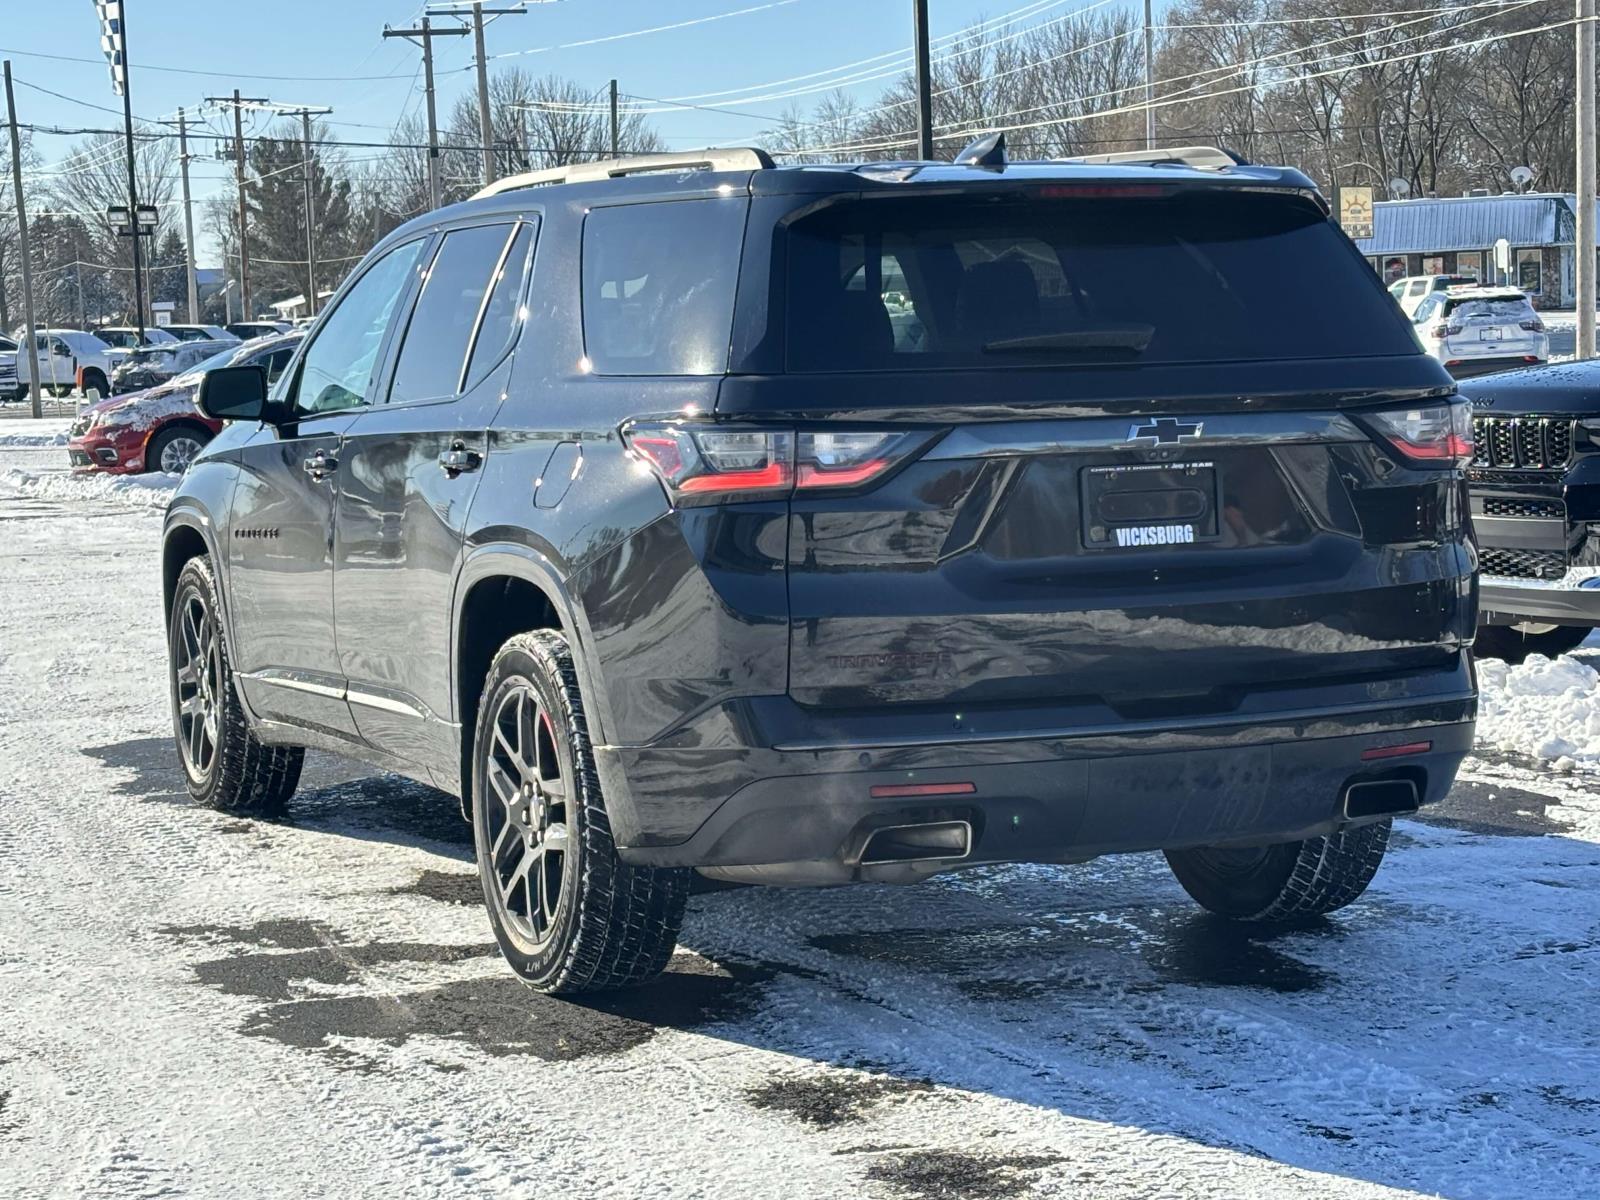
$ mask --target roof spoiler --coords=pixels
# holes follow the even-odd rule
[[[584,162],[508,176],[486,186],[475,193],[471,199],[479,199],[526,188],[581,182],[589,182],[654,172],[693,170],[727,171],[769,169],[776,164],[764,150],[747,147],[735,147]]]
[[[1250,165],[1243,158],[1225,149],[1202,146],[1190,146],[1073,156],[1059,161],[1093,164],[1126,165],[1180,165],[1202,169],[1223,170],[1238,166]]]

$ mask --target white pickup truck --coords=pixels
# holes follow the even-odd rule
[[[113,348],[93,334],[79,330],[61,329],[44,329],[35,332],[41,384],[46,392],[64,395],[78,388],[97,391],[102,396],[110,396],[110,378],[113,370],[130,352]],[[16,356],[16,391],[25,395],[31,380],[29,358],[25,348],[19,346]]]

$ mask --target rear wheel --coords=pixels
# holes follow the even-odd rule
[[[689,872],[632,866],[618,859],[593,762],[575,670],[565,638],[549,630],[509,638],[493,660],[485,685],[475,733],[472,788],[474,834],[481,881],[494,933],[508,963],[529,986],[546,993],[570,993],[628,987],[648,981],[664,969],[674,949],[688,894]]]
[[[200,555],[184,565],[174,595],[169,632],[169,679],[177,747],[190,795],[202,805],[230,812],[255,815],[280,814],[297,786],[303,762],[304,749],[262,745],[250,730],[235,689],[220,613],[216,583],[208,558]]]
[[[161,431],[150,441],[145,460],[146,469],[171,474],[183,474],[210,439],[210,435],[187,426],[179,426]]]
[[[1262,847],[1205,847],[1165,852],[1168,862],[1182,888],[1203,907],[1228,918],[1263,923],[1292,921],[1330,913],[1355,901],[1366,890],[1384,857],[1392,822],[1384,820],[1321,837]]]
[[[1475,656],[1498,658],[1513,664],[1522,663],[1530,654],[1540,654],[1553,659],[1578,647],[1592,631],[1589,627],[1558,625],[1528,622],[1510,626],[1482,626],[1477,631],[1473,649]]]
[[[92,368],[84,371],[83,378],[83,387],[85,394],[92,390],[97,392],[103,398],[110,395],[111,391],[105,375],[97,369]]]

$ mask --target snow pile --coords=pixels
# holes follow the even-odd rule
[[[0,435],[0,448],[34,448],[64,446],[68,444],[71,420],[33,419],[24,419],[7,423]]]
[[[1554,660],[1535,654],[1516,667],[1497,659],[1479,660],[1480,704],[1477,727],[1478,744],[1546,760],[1600,763],[1600,672],[1568,655]]]
[[[0,489],[36,498],[66,501],[109,500],[140,508],[165,509],[181,477],[162,473],[116,476],[97,474],[38,473],[14,467],[0,472]]]

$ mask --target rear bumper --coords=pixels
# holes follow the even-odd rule
[[[1461,379],[1501,371],[1526,368],[1547,361],[1549,354],[1519,353],[1480,357],[1446,357],[1441,360],[1453,378]]]
[[[770,745],[736,745],[735,728],[750,732],[797,717],[757,703],[695,746],[599,747],[595,751],[623,856],[634,863],[721,869],[729,876],[797,883],[918,878],[939,869],[975,863],[1077,861],[1108,853],[1218,844],[1287,841],[1326,833],[1349,823],[1340,805],[1350,783],[1391,778],[1411,779],[1423,804],[1443,798],[1471,744],[1477,696],[1465,658],[1453,670],[1379,682],[1299,688],[1295,704],[1267,713],[1166,721],[1120,721],[1041,727],[1019,712],[1011,729],[966,735],[959,724],[903,716],[811,717],[812,729],[791,728]],[[971,853],[957,861],[863,868],[861,850],[876,828],[962,820],[972,825]],[[910,784],[972,785],[960,795],[873,797],[872,789]],[[1363,752],[1426,742],[1429,747],[1400,757],[1363,760]],[[904,727],[912,719],[924,723],[921,737]]]
[[[1480,581],[1480,624],[1513,624],[1527,621],[1572,626],[1600,627],[1600,572],[1591,574],[1569,571],[1567,577],[1553,581],[1483,576]]]

